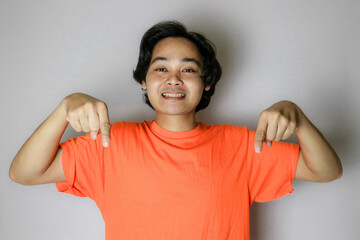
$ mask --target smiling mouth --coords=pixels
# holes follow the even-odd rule
[[[185,97],[185,94],[183,93],[162,93],[162,96],[165,97],[177,98],[181,98]]]

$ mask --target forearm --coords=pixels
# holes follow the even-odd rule
[[[301,152],[299,158],[302,162],[307,168],[312,179],[302,179],[305,180],[315,181],[322,182],[328,182],[334,180],[342,175],[342,166],[339,158],[334,150],[321,133],[309,120],[301,110],[299,107],[298,112],[298,126],[296,131],[295,131],[300,143]]]
[[[66,114],[65,114],[61,103],[49,117],[41,124],[24,144],[16,155],[11,165],[9,174],[12,180],[23,184],[28,185],[35,181],[38,178],[48,169],[51,164],[58,149],[59,143],[64,132],[68,124],[66,120]]]

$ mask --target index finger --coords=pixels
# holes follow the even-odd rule
[[[107,109],[104,111],[99,112],[100,128],[102,135],[102,143],[104,147],[108,147],[110,143],[110,124],[109,117]]]
[[[254,144],[255,152],[260,153],[262,149],[263,143],[266,138],[267,122],[263,120],[260,118],[258,123],[255,135],[255,142]]]

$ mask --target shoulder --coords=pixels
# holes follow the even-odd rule
[[[128,121],[117,121],[119,122],[112,123],[110,128],[111,134],[112,136],[137,135],[141,135],[141,134],[146,132],[149,127],[149,123],[148,121],[144,121],[140,123],[136,122]]]
[[[200,124],[200,128],[207,132],[210,136],[211,137],[216,138],[220,138],[225,142],[231,141],[232,142],[244,142],[244,140],[248,140],[253,131],[248,129],[246,126],[236,126],[229,124],[218,124],[208,125],[204,123],[198,123]]]
[[[228,124],[218,124],[208,125],[204,123],[200,122],[199,121],[200,128],[204,129],[205,130],[218,133],[222,133],[230,136],[233,135],[239,134],[244,135],[242,134],[247,134],[249,130],[246,126],[236,126]]]
[[[139,123],[130,121],[119,121],[114,123],[113,124],[112,122],[111,127],[115,128],[130,127],[135,127],[142,124],[143,123]]]
[[[117,121],[119,122],[112,123],[111,126],[111,130],[113,131],[117,131],[127,129],[134,129],[143,128],[147,121],[144,121],[141,123],[129,121]]]

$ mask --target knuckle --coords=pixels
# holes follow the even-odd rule
[[[283,137],[284,136],[276,136],[274,141],[280,141]]]
[[[89,129],[90,127],[91,131],[98,131],[100,127],[98,122],[96,121],[94,122],[93,122],[89,124]]]
[[[98,110],[101,111],[107,111],[107,106],[104,102],[100,101],[96,103],[97,107]]]
[[[267,110],[265,110],[261,112],[260,115],[261,118],[266,118],[268,115],[269,111]]]
[[[110,129],[110,124],[108,123],[103,123],[102,126],[103,129],[108,130]]]
[[[97,127],[91,126],[93,127],[89,127],[89,133],[90,131],[93,132],[98,132],[100,130],[99,127]]]
[[[256,139],[261,139],[265,138],[265,133],[262,131],[256,131],[255,136]]]
[[[280,112],[278,111],[272,111],[271,115],[273,120],[280,120],[282,116]]]
[[[95,106],[94,102],[88,101],[90,102],[86,102],[84,105],[85,108],[88,109],[94,109],[95,107]]]
[[[81,132],[81,128],[80,127],[73,124],[71,124],[72,128],[77,132]]]
[[[279,122],[285,125],[288,125],[289,119],[283,115],[282,114],[279,118]]]
[[[289,133],[285,133],[281,139],[281,140],[285,140],[289,137],[290,137]]]
[[[270,119],[268,120],[277,121],[280,119],[282,115],[280,111],[272,109],[269,109],[262,111],[260,115],[261,118]]]
[[[88,130],[89,129],[89,125],[87,121],[83,121],[85,122],[81,122],[81,126],[84,131]]]
[[[70,119],[75,119],[78,115],[78,113],[74,111],[69,111],[71,112],[67,112],[69,113],[67,114]]]
[[[266,139],[271,141],[275,140],[276,134],[275,135],[273,131],[268,131],[268,133],[266,135]]]
[[[271,135],[267,135],[267,140],[274,141],[275,140],[275,136]]]
[[[290,127],[288,128],[295,129],[296,127],[296,122],[294,121],[289,121],[288,126]]]

